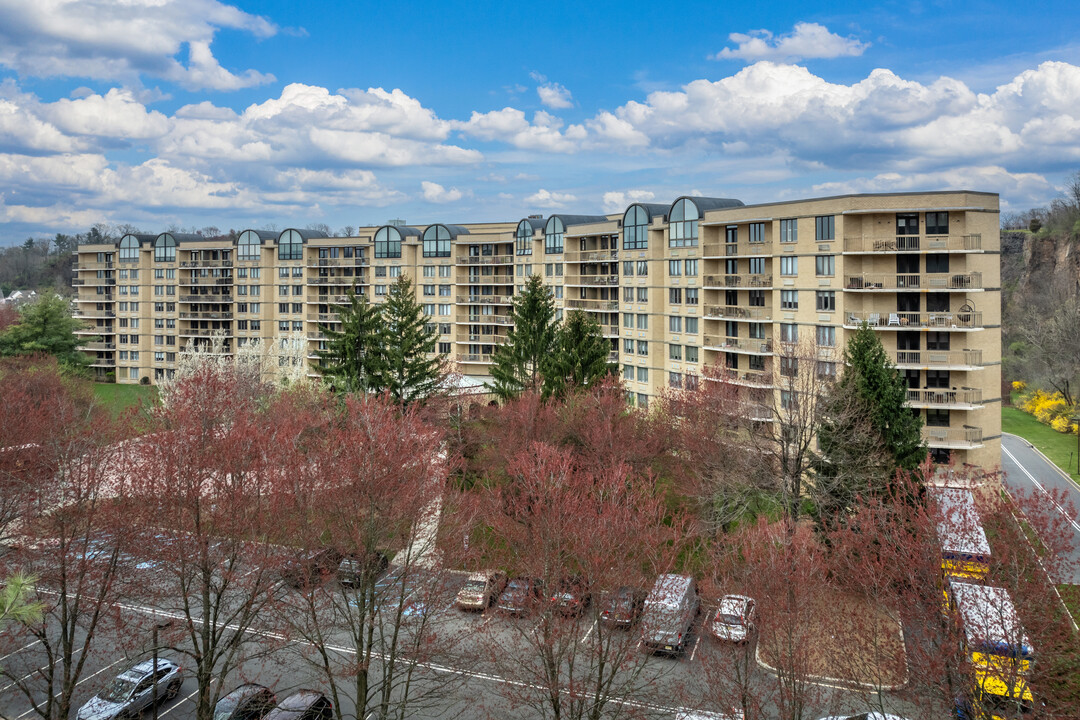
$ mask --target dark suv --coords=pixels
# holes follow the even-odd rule
[[[283,580],[289,585],[295,588],[311,587],[319,584],[329,577],[337,573],[342,559],[341,553],[333,548],[321,548],[323,549],[302,552],[286,561],[281,573]]]
[[[600,621],[609,626],[629,628],[636,622],[642,611],[645,596],[645,592],[639,589],[628,586],[622,586],[604,597],[601,603]]]
[[[241,685],[220,699],[214,709],[214,720],[260,720],[277,704],[276,696],[272,691],[261,685],[253,683]]]
[[[264,720],[333,720],[333,706],[330,700],[321,693],[311,690],[300,690],[284,699],[266,716]]]
[[[497,601],[496,608],[503,612],[515,615],[522,615],[539,605],[543,598],[543,582],[538,579],[516,577],[509,581]]]
[[[350,554],[343,557],[340,561],[337,572],[339,582],[344,586],[362,587],[379,578],[388,569],[389,561],[385,554],[375,551],[363,553]]]

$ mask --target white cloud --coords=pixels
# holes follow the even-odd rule
[[[507,106],[501,110],[482,113],[474,111],[468,121],[455,123],[455,127],[467,135],[488,141],[500,141],[521,149],[563,153],[568,153],[578,149],[578,142],[584,135],[584,129],[579,125],[572,125],[564,132],[560,132],[561,121],[548,113],[541,111],[536,112],[531,123],[526,119],[524,112]]]
[[[549,209],[559,208],[576,201],[577,197],[568,193],[552,192],[545,189],[540,189],[536,192],[525,199],[526,203],[532,206]]]
[[[66,133],[76,135],[86,135],[105,138],[120,138],[131,141],[161,137],[168,131],[170,123],[166,116],[156,111],[147,111],[146,107],[135,99],[131,91],[112,88],[104,95],[93,94],[72,100],[62,99],[54,103],[42,106],[42,116],[50,119],[57,128]]]
[[[142,75],[174,81],[190,89],[234,90],[273,81],[273,76],[249,70],[236,74],[220,66],[210,48],[218,29],[238,30],[261,38],[274,35],[278,30],[271,22],[215,0],[0,0],[0,64],[28,77],[80,77],[136,83]],[[187,66],[177,59],[187,49]]]
[[[941,190],[967,190],[996,192],[1023,202],[1023,208],[1040,204],[1058,192],[1042,174],[1026,172],[1011,172],[1000,166],[969,166],[928,173],[883,173],[870,177],[862,177],[841,181],[816,184],[812,188],[815,193],[831,195],[836,194]]]
[[[850,37],[843,37],[831,32],[824,26],[817,23],[799,22],[791,33],[775,36],[769,30],[757,30],[746,33],[730,33],[729,39],[738,44],[736,48],[723,48],[710,59],[736,59],[752,62],[763,60],[783,61],[860,56],[871,45]]]
[[[463,196],[462,192],[456,188],[452,188],[448,190],[443,185],[428,181],[421,182],[423,198],[430,202],[440,204],[451,203],[459,201]]]
[[[613,213],[625,210],[629,205],[639,202],[649,202],[655,200],[655,193],[647,190],[630,190],[628,191],[613,191],[605,192],[602,199],[605,212]]]
[[[537,87],[537,92],[541,102],[545,106],[554,109],[564,109],[573,107],[572,95],[568,89],[557,83],[547,83]]]

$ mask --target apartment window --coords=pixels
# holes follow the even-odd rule
[[[440,316],[449,316],[451,313],[451,304],[439,304],[438,308]]]
[[[633,354],[635,350],[635,341],[632,339],[624,339],[623,344],[623,352],[626,354]]]
[[[926,344],[927,350],[936,350],[941,351],[950,349],[950,334],[947,332],[926,332]]]
[[[435,315],[435,304],[428,303],[424,303],[422,306],[424,314],[430,316]]]
[[[422,285],[422,292],[424,296],[435,296],[435,285],[431,284],[432,285]]]
[[[640,287],[636,289],[636,298],[637,302],[648,302],[648,288]]]
[[[636,319],[636,325],[637,329],[642,330],[648,330],[648,314],[637,314]]]
[[[289,321],[279,321],[279,332],[289,332]]]
[[[249,295],[254,296],[259,296],[261,293],[261,286],[257,285],[250,285],[249,288]]]
[[[648,341],[638,340],[636,343],[637,354],[643,356],[648,356]]]
[[[168,233],[164,233],[155,240],[154,247],[154,258],[155,262],[175,262],[176,258],[176,242],[172,235]]]
[[[428,265],[422,267],[422,276],[425,278],[435,278],[435,266]]]
[[[668,260],[668,272],[669,276],[676,277],[681,276],[681,264],[682,264],[680,260]]]
[[[681,388],[683,383],[682,381],[683,377],[681,373],[673,372],[669,372],[669,386],[673,388]]]
[[[779,221],[780,243],[797,243],[797,219],[785,219]]]
[[[397,278],[401,277],[402,273],[402,268],[399,266],[391,266],[389,269],[389,277],[393,278]]]
[[[754,323],[748,323],[748,337],[752,339],[765,339],[764,323]]]
[[[725,242],[729,244],[733,244],[737,243],[738,237],[738,230],[737,226],[727,226],[725,229]]]
[[[794,290],[781,290],[781,308],[785,310],[798,310],[798,291]]]
[[[699,288],[686,288],[685,297],[687,305],[697,305],[699,298]]]
[[[564,289],[562,285],[558,285],[554,287],[555,292],[554,295],[556,299],[562,299],[564,296]]]
[[[685,347],[685,361],[689,363],[697,363],[699,360],[699,348],[695,346],[687,345]]]
[[[278,303],[278,312],[284,314],[289,313],[289,303]]]
[[[630,250],[643,250],[648,248],[648,224],[650,219],[648,211],[642,206],[636,204],[629,207],[624,215],[622,232],[623,242],[623,249]]]
[[[374,286],[374,295],[377,297],[385,296],[387,293],[387,286],[378,284]]]
[[[633,381],[634,379],[635,369],[633,365],[623,365],[623,378],[628,381]]]
[[[644,383],[648,382],[648,367],[636,367],[636,378],[638,382]]]
[[[376,266],[374,270],[374,277],[387,277],[387,266]],[[287,270],[284,267],[283,270]]]
[[[442,225],[438,224],[426,228],[422,237],[422,255],[426,258],[449,258],[451,255],[451,235],[448,229]]]
[[[764,307],[765,303],[764,292],[763,290],[750,290],[748,293],[748,304],[752,307]],[[733,305],[738,303],[727,303]]]
[[[798,340],[798,327],[796,324],[782,323],[780,325],[780,338],[782,342],[791,343],[796,343]]]
[[[764,258],[750,258],[748,261],[749,274],[754,275],[763,275],[765,271],[765,262]],[[735,271],[734,271],[728,274],[735,274]]]
[[[375,258],[401,258],[401,253],[402,235],[397,228],[390,226],[384,226],[377,231],[374,237]]]
[[[295,314],[299,314],[303,312],[303,303],[291,303],[291,312]]]
[[[698,275],[698,259],[688,259],[684,261],[684,274],[688,277],[693,277]]]
[[[927,235],[947,235],[949,232],[949,216],[948,212],[927,212],[925,215],[926,231]]]
[[[816,275],[819,277],[835,275],[835,256],[831,255],[818,255],[816,258]]]
[[[158,302],[154,304],[154,312],[164,312],[164,303]],[[126,310],[126,307],[120,309],[122,310]],[[126,305],[126,303],[122,303],[122,305]]]
[[[635,295],[635,288],[631,287],[623,287],[623,302],[633,302]]]
[[[765,223],[761,222],[756,222],[754,223],[750,223],[748,228],[749,232],[749,243],[764,243],[765,237]]]
[[[243,261],[256,260],[260,260],[261,243],[261,239],[255,231],[248,230],[242,233],[238,239],[238,250],[237,255],[239,260]]]
[[[682,288],[669,288],[669,304],[682,304]]]
[[[816,374],[819,379],[826,380],[835,380],[836,376],[836,363],[829,361],[816,361]]]
[[[562,220],[557,216],[551,216],[548,220],[545,227],[545,254],[560,254],[564,252],[564,240],[565,226]]]
[[[634,261],[625,261],[622,263],[623,267],[623,276],[634,276]]]
[[[647,261],[639,260],[636,264],[636,276],[648,276],[648,265]]]
[[[303,239],[298,231],[290,229],[281,234],[278,241],[278,260],[301,260],[303,255]]]
[[[698,318],[694,317],[686,317],[685,320],[685,325],[686,333],[691,334],[698,334]]]
[[[438,271],[438,276],[441,278],[451,278],[451,266],[439,266]]]
[[[676,201],[670,212],[669,223],[669,247],[696,247],[698,243],[698,224],[700,215],[696,204],[688,198],[683,198]]]
[[[249,306],[249,312],[256,314],[260,312],[260,303],[251,303]],[[253,321],[252,329],[258,329]]]
[[[293,321],[291,326],[292,332],[303,332],[303,321]]]
[[[785,256],[780,258],[780,275],[786,277],[793,277],[798,275],[798,258],[796,257]]]
[[[932,273],[941,274],[949,272],[949,255],[942,253],[932,253],[926,255],[925,265],[926,269],[926,273]]]
[[[835,312],[835,291],[816,291],[816,308],[818,312]]]
[[[681,361],[682,359],[682,345],[674,344],[669,344],[669,359]]]
[[[451,292],[451,285],[440,285],[438,288],[438,295],[441,297],[450,297],[452,293]]]
[[[926,425],[933,427],[950,427],[950,420],[949,411],[942,409],[926,409]]]
[[[830,241],[835,239],[835,223],[834,216],[819,216],[815,218],[815,225],[816,231],[815,236],[817,241]]]
[[[831,326],[816,326],[816,344],[820,347],[835,347],[836,341],[835,327]]]
[[[669,316],[669,331],[673,333],[681,333],[682,329],[682,317],[678,316]]]
[[[797,377],[798,373],[798,358],[783,356],[780,359],[780,374],[785,377]]]
[[[451,342],[438,342],[438,352],[441,354],[449,354],[451,351]]]
[[[636,397],[637,406],[641,409],[648,410],[648,397],[646,394],[638,393]]]

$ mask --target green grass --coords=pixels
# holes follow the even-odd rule
[[[1016,408],[1007,406],[1002,408],[1002,431],[1020,436],[1029,442],[1072,478],[1074,482],[1080,483],[1080,477],[1077,473],[1077,435],[1058,433],[1049,427],[1040,423],[1032,416]]]
[[[1063,584],[1057,586],[1059,593],[1075,622],[1080,623],[1080,585],[1075,585]]]
[[[95,383],[93,387],[96,399],[106,407],[114,417],[118,417],[125,412],[128,408],[138,406],[141,400],[145,405],[151,403],[157,399],[157,387],[144,385],[101,383]]]

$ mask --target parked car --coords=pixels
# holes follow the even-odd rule
[[[377,551],[370,551],[362,554],[350,554],[343,557],[339,563],[337,573],[339,582],[343,585],[357,587],[377,579],[389,568],[389,558],[384,554]]]
[[[155,667],[153,660],[139,662],[119,675],[108,688],[104,689],[82,706],[77,713],[77,720],[115,720],[135,718],[153,703],[155,695],[160,702],[177,697],[183,682],[183,671],[180,665],[167,659],[159,658]]]
[[[500,611],[515,615],[526,614],[533,608],[540,604],[544,597],[543,590],[543,582],[538,579],[517,577],[510,580],[505,589],[499,597],[496,607]]]
[[[717,639],[739,643],[744,643],[748,641],[754,632],[754,623],[755,603],[753,599],[742,595],[724,595],[709,625],[709,630]]]
[[[482,610],[489,607],[502,590],[506,583],[506,575],[500,571],[488,570],[471,574],[456,596],[457,607],[467,610]]]
[[[581,614],[591,601],[591,595],[586,581],[579,577],[572,577],[561,580],[550,599],[556,609],[566,616],[575,617]]]
[[[333,706],[330,700],[321,693],[313,690],[300,690],[287,697],[283,700],[266,715],[264,720],[333,720]]]
[[[310,587],[318,584],[337,572],[342,558],[341,553],[336,549],[327,547],[317,550],[304,551],[298,555],[287,560],[282,570],[282,578],[289,585],[295,588]]]
[[[277,701],[275,694],[269,689],[261,685],[253,683],[247,683],[239,686],[220,699],[215,706],[213,720],[260,720],[276,705]]]
[[[642,639],[645,648],[655,653],[679,654],[684,650],[693,624],[700,611],[700,601],[694,580],[687,576],[667,574],[659,577],[644,602],[641,619]]]
[[[636,622],[641,613],[646,593],[640,589],[627,586],[623,586],[605,596],[601,601],[600,620],[608,626],[624,628],[629,628]]]
[[[899,716],[876,712],[867,712],[849,716],[831,716],[824,718],[819,720],[906,720]]]

